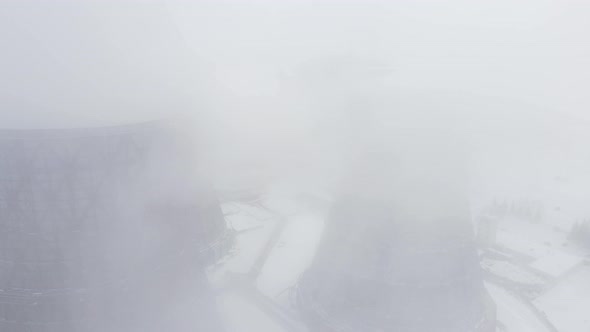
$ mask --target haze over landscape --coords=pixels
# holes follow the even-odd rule
[[[570,239],[577,237],[576,225],[590,219],[590,149],[590,95],[585,91],[590,81],[590,3],[572,0],[420,1],[260,1],[29,1],[3,1],[0,5],[0,117],[1,161],[0,187],[23,157],[12,163],[15,138],[26,137],[28,131],[90,128],[91,138],[104,127],[166,122],[166,133],[180,148],[145,158],[147,177],[125,188],[112,186],[113,196],[128,192],[143,204],[147,192],[161,186],[160,196],[175,197],[198,191],[194,196],[217,202],[225,218],[224,227],[236,233],[231,253],[205,268],[213,288],[225,293],[236,280],[218,275],[248,274],[256,292],[261,292],[290,316],[294,325],[314,331],[312,307],[322,305],[330,317],[346,317],[320,296],[344,296],[344,290],[325,291],[337,273],[322,271],[330,257],[360,277],[362,269],[407,261],[388,255],[397,233],[431,227],[438,236],[454,232],[457,219],[473,228],[472,234],[458,237],[478,243],[470,249],[484,270],[476,292],[491,293],[498,317],[498,331],[542,331],[577,332],[589,329],[581,296],[565,302],[563,294],[590,294],[590,283],[572,279],[587,272],[588,248]],[[261,323],[268,318],[252,319],[250,328],[240,311],[249,306],[215,294],[227,331],[288,331]],[[297,289],[297,285],[320,292],[314,303],[290,301],[265,291],[281,287]],[[16,206],[13,189],[7,191],[0,219]],[[365,253],[357,258],[368,265],[352,267],[355,253],[345,254],[347,245]],[[495,220],[482,245],[482,217]],[[111,143],[96,142],[79,148],[99,151]],[[536,277],[510,288],[532,269]],[[347,323],[357,332],[364,314]],[[184,189],[184,175],[189,183],[195,176],[197,189]],[[345,237],[357,232],[363,240],[358,243]],[[415,250],[427,250],[417,235]],[[520,268],[518,278],[508,272]],[[420,265],[422,257],[407,264]],[[329,239],[341,237],[343,245]]]

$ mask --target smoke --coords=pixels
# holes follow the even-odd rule
[[[582,144],[588,140],[590,98],[586,90],[590,77],[589,46],[585,40],[590,6],[576,1],[531,0],[474,2],[463,0],[441,1],[153,1],[3,2],[0,6],[0,38],[3,42],[0,58],[0,129],[96,127],[164,119],[172,121],[179,141],[189,142],[180,155],[198,155],[176,167],[153,160],[152,183],[134,184],[133,190],[153,197],[179,194],[180,201],[200,194],[181,192],[181,175],[198,169],[199,176],[219,189],[262,190],[279,183],[295,190],[319,190],[337,197],[357,196],[370,201],[394,201],[402,219],[454,218],[469,201],[476,214],[497,197],[533,196],[542,200],[552,196],[555,176],[573,177],[582,184],[590,181],[584,173],[590,164],[590,155]],[[589,213],[574,196],[587,195],[587,189],[571,190],[577,216]]]
[[[349,136],[349,140],[373,117],[363,105],[377,93],[405,95],[405,91],[461,95],[471,99],[501,99],[511,110],[471,109],[472,117],[498,112],[507,114],[503,121],[526,126],[530,118],[544,117],[542,121],[556,123],[557,131],[579,120],[588,121],[584,111],[588,102],[582,87],[589,69],[582,57],[587,51],[580,41],[585,7],[575,2],[527,1],[475,4],[465,1],[439,3],[431,1],[362,4],[357,2],[153,2],[131,1],[122,3],[103,2],[5,3],[2,9],[2,31],[4,39],[2,93],[4,127],[93,126],[173,117],[190,120],[214,155],[254,168],[287,168],[298,161],[317,158],[314,146],[344,147],[350,141],[330,142]]]

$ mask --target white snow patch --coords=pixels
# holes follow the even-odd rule
[[[267,296],[274,298],[278,296],[287,289],[297,283],[299,278],[312,261],[315,251],[320,239],[324,223],[321,216],[304,215],[290,218],[276,246],[271,253],[258,279],[258,288]]]
[[[548,315],[548,317],[553,323],[559,331],[568,332],[590,332],[590,266],[586,266],[578,272],[568,276],[552,289],[535,300],[535,304]]]
[[[499,287],[492,284],[485,284],[497,307],[497,318],[506,328],[506,332],[551,332],[538,318],[535,314],[527,305],[507,291]]]
[[[577,257],[563,253],[559,252],[553,252],[536,260],[531,264],[531,267],[543,272],[554,277],[558,277],[569,271],[581,263],[584,260],[580,257]]]

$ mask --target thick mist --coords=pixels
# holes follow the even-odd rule
[[[259,325],[265,319],[251,318],[252,327],[230,322],[246,308],[227,298],[228,289],[273,289],[275,280],[288,280],[289,291],[308,296],[339,322],[350,318],[351,331],[370,331],[363,321],[379,322],[382,331],[396,330],[395,321],[376,318],[384,301],[401,311],[387,300],[399,290],[389,284],[407,282],[370,266],[407,266],[408,275],[453,275],[463,260],[473,266],[473,293],[491,294],[504,331],[534,331],[537,319],[548,331],[575,332],[588,328],[577,315],[584,303],[576,298],[564,309],[556,299],[573,290],[588,295],[588,283],[567,281],[587,263],[587,252],[570,243],[572,229],[589,218],[590,153],[584,143],[590,141],[590,97],[585,89],[590,78],[589,45],[586,39],[590,6],[580,1],[428,1],[150,1],[7,1],[0,3],[0,127],[1,131],[106,127],[165,120],[178,149],[149,158],[146,179],[113,184],[113,198],[131,197],[127,219],[141,222],[148,217],[131,214],[152,213],[164,199],[187,205],[193,198],[219,204],[236,242],[227,257],[195,272],[202,279],[207,271],[211,288],[203,292],[217,298],[221,318],[229,332],[294,330],[325,331],[311,324],[309,298],[283,299],[287,291],[255,299],[260,307],[281,306],[280,310],[266,309],[298,323]],[[513,280],[498,282],[496,265],[486,263],[498,257],[534,273],[542,282],[503,292]],[[104,255],[125,265],[125,254],[147,261],[160,248],[128,244],[121,236],[103,240]],[[331,307],[348,288],[370,295],[353,295],[350,307]],[[381,291],[364,291],[360,270],[384,285]],[[436,256],[441,265],[427,263],[429,251],[449,245],[448,256]],[[146,234],[160,241],[177,241],[153,224]],[[556,275],[551,259],[564,262],[563,254],[576,263]],[[260,266],[244,272],[238,268],[251,252]],[[489,225],[495,245],[486,247],[477,242]],[[455,300],[462,289],[448,288],[444,296],[459,306],[469,301]],[[471,257],[452,256],[456,247],[469,248]],[[422,296],[435,302],[444,297],[434,290]],[[544,230],[532,230],[518,223],[528,220]],[[515,309],[521,299],[537,311]],[[462,332],[463,321],[444,331]],[[523,325],[509,325],[525,316]],[[438,270],[421,269],[422,265],[435,266]],[[423,324],[416,331],[431,331]],[[178,294],[178,302],[190,300]],[[415,318],[426,313],[407,313]]]

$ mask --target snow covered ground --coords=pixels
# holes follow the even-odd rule
[[[259,199],[249,202],[227,202],[222,205],[228,225],[236,231],[235,247],[225,259],[209,269],[209,276],[217,292],[220,311],[227,321],[229,332],[256,331],[265,332],[306,331],[293,304],[293,291],[299,278],[310,263],[321,235],[328,202],[317,204],[318,200],[291,196],[266,198],[263,194]],[[498,331],[509,332],[590,332],[590,324],[587,313],[590,303],[590,266],[586,257],[568,243],[565,232],[547,222],[534,223],[513,218],[505,218],[499,223],[496,246],[488,249],[482,257],[482,265],[489,279],[486,286],[497,306]]]
[[[481,266],[495,277],[496,285],[490,286],[490,291],[498,306],[498,320],[506,326],[506,331],[528,331],[522,326],[523,322],[530,322],[530,331],[541,331],[542,326],[546,331],[561,332],[590,332],[590,320],[588,316],[590,305],[590,262],[588,254],[567,239],[567,232],[562,229],[562,221],[548,218],[540,222],[534,222],[511,217],[506,217],[499,220],[496,246],[487,250],[506,253],[502,259],[490,260],[484,259]],[[502,284],[503,288],[499,288],[497,284]]]
[[[486,286],[497,307],[498,331],[515,332],[551,332],[553,331],[539,320],[534,311],[515,296],[505,289],[492,284],[487,284]]]
[[[553,323],[559,331],[568,332],[585,332],[590,331],[590,265],[585,265],[574,272],[566,275],[563,279],[541,296],[534,301],[535,305],[544,312]]]

